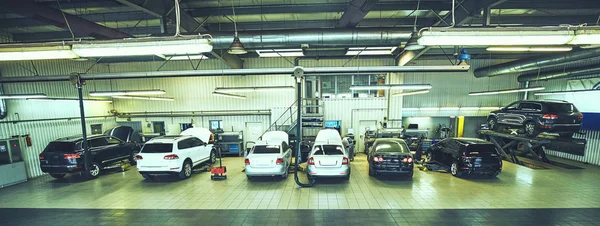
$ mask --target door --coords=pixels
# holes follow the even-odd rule
[[[536,118],[540,118],[542,115],[542,108],[541,104],[537,103],[528,102],[524,102],[519,105],[520,113],[521,114],[518,118],[514,118],[519,120],[518,123],[522,125],[526,120]]]
[[[117,138],[113,137],[107,137],[108,144],[107,144],[106,148],[108,152],[112,152],[113,158],[121,158],[128,157],[131,153],[131,149],[122,141]]]
[[[192,161],[193,165],[197,164],[200,160],[198,152],[195,152],[193,147],[192,146],[192,140],[193,139],[189,138],[177,142],[177,145],[178,153],[176,153],[179,157],[180,159],[184,159],[189,156]]]
[[[360,134],[360,139],[357,139],[357,146],[355,146],[355,152],[364,152],[365,150],[364,136],[365,132],[369,129],[372,130],[376,130],[377,128],[377,120],[360,120],[359,123],[358,133],[355,134]]]
[[[92,156],[92,161],[95,161],[99,163],[104,163],[111,159],[116,158],[116,153],[115,148],[109,148],[105,147],[108,146],[108,142],[106,138],[104,137],[99,137],[97,138],[89,139],[88,144],[89,150],[93,157]]]
[[[245,141],[256,141],[264,132],[263,123],[261,122],[246,122],[246,126],[244,136],[245,134]]]
[[[190,144],[193,149],[194,154],[193,152],[194,157],[202,162],[210,157],[211,146],[206,145],[206,143],[199,139],[195,137],[194,137],[190,139],[191,143],[192,144]]]
[[[514,102],[497,114],[497,122],[499,123],[513,125],[521,125],[521,123],[519,123],[520,119],[520,115],[521,115],[519,107],[520,102]]]

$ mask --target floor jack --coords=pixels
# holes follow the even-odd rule
[[[226,166],[223,166],[222,163],[222,157],[221,150],[222,149],[218,148],[219,156],[219,167],[213,167],[210,169],[211,175],[211,180],[223,180],[227,179],[227,176],[225,174],[227,171]]]

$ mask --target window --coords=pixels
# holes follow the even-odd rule
[[[74,143],[68,142],[50,142],[47,146],[44,151],[48,152],[57,153],[66,153],[73,152],[75,147]]]
[[[211,131],[214,130],[218,130],[222,129],[222,120],[209,120],[210,129]]]
[[[190,139],[190,141],[191,147],[196,147],[204,145],[204,143],[199,139],[194,137]]]
[[[192,139],[184,139],[186,140],[179,141],[178,144],[178,149],[182,150],[184,149],[191,148],[192,146]]]
[[[172,152],[173,146],[172,144],[154,143],[150,144],[145,144],[142,149],[141,152],[142,153],[168,153]]]
[[[377,79],[383,75],[374,75],[341,75],[319,76],[321,84],[321,92],[319,96],[322,98],[358,98],[377,97],[377,90],[350,90],[350,86],[371,85],[377,85]]]
[[[185,131],[186,129],[194,127],[192,125],[192,123],[180,123],[180,129],[181,131]]]
[[[92,125],[91,126],[91,134],[102,134],[102,124],[94,124]]]
[[[314,155],[343,155],[344,153],[342,147],[337,145],[316,145],[314,151],[315,149]]]
[[[569,103],[546,103],[547,108],[548,112],[555,113],[565,113],[578,112],[578,110],[573,104]]]
[[[375,152],[380,153],[390,152],[409,153],[409,150],[406,144],[402,144],[398,142],[390,141],[383,141],[385,142],[378,143],[376,147],[375,148]]]
[[[122,141],[115,137],[110,137],[107,139],[109,144],[118,144],[122,143]]]
[[[271,145],[267,146],[262,145],[258,146],[254,146],[253,154],[279,154],[280,152],[280,147],[276,145]]]
[[[541,105],[536,103],[522,102],[519,106],[520,109],[526,111],[541,111]]]
[[[101,138],[97,138],[91,139],[90,138],[88,146],[91,147],[99,147],[108,145],[108,142],[106,138],[102,137]]]
[[[512,110],[517,109],[517,108],[519,104],[519,102],[515,102],[509,105],[510,106],[504,107],[508,110]]]

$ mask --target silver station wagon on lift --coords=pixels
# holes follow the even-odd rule
[[[289,173],[289,167],[292,161],[292,153],[291,148],[288,144],[288,134],[282,131],[271,131],[264,134],[261,140],[257,141],[245,158],[245,172],[248,179],[259,176],[280,176],[284,179],[288,177]]]
[[[308,157],[307,168],[307,175],[309,178],[316,177],[341,177],[346,179],[350,179],[350,163],[348,154],[344,147],[342,140],[337,130],[329,129],[325,129],[320,131],[319,131],[312,149]]]

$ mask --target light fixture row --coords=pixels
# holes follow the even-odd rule
[[[402,111],[459,111],[457,110],[466,111],[470,111],[489,110],[497,110],[501,108],[499,107],[438,107],[433,107],[429,108],[402,108]]]
[[[356,86],[352,86],[351,85],[350,90],[385,90],[408,89],[418,89],[430,89],[433,87],[429,84],[389,84],[387,85],[372,85]]]
[[[419,45],[428,46],[551,46],[574,45],[596,45],[600,44],[600,29],[597,27],[580,27],[576,28],[551,28],[531,30],[515,28],[469,29],[454,28],[450,29],[432,29],[421,32],[418,42]]]
[[[531,87],[527,88],[520,88],[512,89],[496,90],[477,92],[470,92],[469,95],[471,96],[486,95],[505,94],[510,93],[514,93],[530,91],[537,91],[545,89],[545,87]]]

